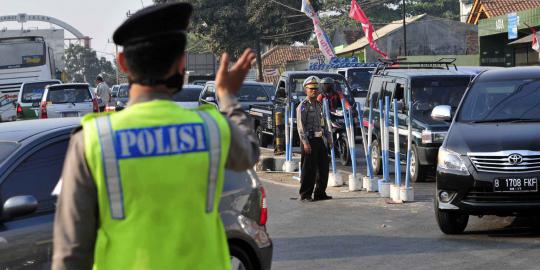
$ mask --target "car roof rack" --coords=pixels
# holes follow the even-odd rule
[[[396,59],[378,59],[379,63],[375,70],[374,74],[378,74],[383,72],[387,69],[420,69],[418,68],[425,69],[444,69],[449,70],[452,66],[456,71],[457,69],[456,63],[455,65],[456,58],[441,58],[436,61],[415,61],[411,62],[406,60],[406,58],[400,58]]]

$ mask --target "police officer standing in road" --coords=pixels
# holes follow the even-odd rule
[[[147,7],[132,15],[114,32],[113,39],[116,44],[123,46],[123,51],[117,55],[120,68],[128,75],[131,86],[128,107],[120,112],[102,115],[95,114],[82,118],[82,129],[72,136],[62,175],[62,183],[55,220],[53,270],[66,269],[230,269],[230,259],[225,231],[218,211],[225,169],[245,170],[253,167],[259,156],[257,138],[247,117],[235,97],[256,55],[247,49],[230,70],[228,55],[223,55],[216,79],[217,93],[220,99],[221,113],[210,105],[194,110],[182,109],[171,100],[172,95],[182,88],[186,59],[184,52],[187,28],[192,9],[190,4],[174,3]]]
[[[324,141],[325,136],[330,147],[332,144],[332,138],[331,134],[327,133],[326,122],[323,116],[322,104],[316,100],[319,93],[319,87],[318,78],[314,76],[310,76],[304,81],[303,85],[306,97],[297,108],[297,127],[300,139],[302,143],[301,174],[300,201],[307,201],[327,200],[333,197],[326,195],[326,189],[328,180],[329,166],[329,162],[327,148]]]

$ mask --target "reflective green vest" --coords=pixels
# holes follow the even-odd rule
[[[222,190],[225,164],[230,145],[230,130],[226,119],[212,106],[203,106],[196,110],[189,110],[180,107],[171,101],[157,100],[131,106],[120,112],[107,115],[89,115],[82,119],[86,159],[97,187],[99,210],[99,221],[94,258],[94,269],[118,270],[139,269],[157,270],[176,269],[230,269],[230,259],[225,231],[218,211],[218,205]]]

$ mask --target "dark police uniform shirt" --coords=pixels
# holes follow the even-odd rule
[[[322,104],[315,99],[312,103],[307,97],[298,105],[297,110],[297,128],[301,142],[305,144],[309,144],[309,138],[320,137],[326,135],[329,142],[333,141],[332,140],[331,135],[327,131],[326,122],[323,113]]]
[[[57,261],[61,261],[61,265],[55,264],[56,269],[92,269],[94,253],[94,245],[99,222],[97,189],[85,159],[84,139],[82,132],[78,131],[72,136],[63,168],[61,192],[58,204],[55,220],[54,243],[62,243],[55,246],[54,255]],[[253,127],[235,96],[228,96],[220,99],[220,110],[226,115],[231,131],[231,143],[226,168],[238,171],[246,170],[252,168],[258,160],[260,155],[257,137],[253,131]],[[171,99],[167,96],[162,94],[147,94],[130,101],[128,105],[160,99]],[[81,219],[88,221],[84,224],[72,222]],[[70,260],[63,260],[69,256]],[[66,196],[61,194],[71,194]],[[64,232],[62,234],[55,232]]]

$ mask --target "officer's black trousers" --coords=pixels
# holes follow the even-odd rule
[[[320,198],[326,196],[326,189],[328,181],[329,166],[329,162],[327,150],[322,138],[314,138],[309,140],[311,148],[311,154],[306,154],[302,145],[301,167],[302,165],[301,176],[301,181],[300,194],[301,198],[311,198],[313,193],[314,198]]]

